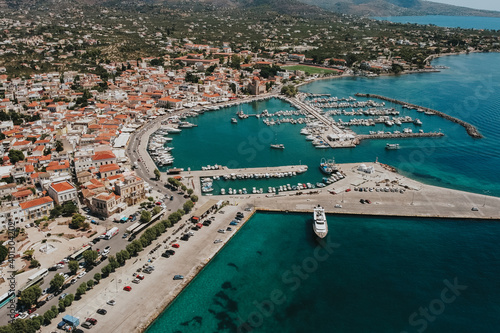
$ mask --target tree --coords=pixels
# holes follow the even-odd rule
[[[181,186],[181,189],[184,193],[187,189],[187,188],[183,183]]]
[[[60,289],[64,283],[64,277],[58,274],[54,276],[54,277],[50,282],[50,286],[52,290],[56,291]]]
[[[5,246],[1,245],[0,246],[0,262],[3,262],[7,256],[8,254],[8,250]]]
[[[63,207],[59,205],[55,205],[53,209],[50,212],[50,218],[53,219],[59,217],[62,213]]]
[[[56,140],[55,143],[56,151],[59,152],[63,151],[64,149],[63,143],[59,140]]]
[[[112,271],[112,269],[111,265],[107,264],[109,265],[104,266],[101,270],[102,274],[103,277],[107,277]]]
[[[155,171],[154,169],[155,179],[158,180],[161,178],[161,173],[156,167]]]
[[[26,250],[23,254],[23,255],[27,260],[31,260],[35,250],[33,249],[28,249],[30,250]]]
[[[85,294],[85,293],[87,289],[87,285],[86,283],[82,283],[77,289],[76,293],[78,297],[79,296]]]
[[[62,300],[59,300],[58,306],[59,312],[64,312],[66,308],[66,307],[64,303],[64,299],[60,299]]]
[[[189,195],[192,195],[194,191],[192,188],[190,188],[187,190],[187,194]]]
[[[94,280],[91,280],[87,281],[87,284],[88,288],[92,289],[95,283],[94,284]]]
[[[68,267],[71,273],[71,275],[75,275],[79,268],[79,264],[78,261],[74,260],[73,260],[68,263]]]
[[[193,203],[195,203],[199,200],[198,196],[193,194],[190,198]]]
[[[36,303],[39,297],[41,296],[42,292],[39,286],[35,285],[21,292],[20,297],[18,301],[21,305],[24,305],[29,308]]]
[[[88,250],[83,253],[83,257],[85,262],[88,266],[90,266],[94,265],[98,257],[98,252],[93,250]]]
[[[160,213],[161,211],[161,207],[157,206],[155,206],[152,211],[152,215],[154,216]]]
[[[189,200],[185,202],[183,206],[183,210],[187,213],[191,211],[191,209],[194,207],[194,203],[190,200]]]
[[[231,57],[231,68],[238,69],[240,69],[241,63],[241,57],[236,54],[233,54]]]
[[[62,215],[66,217],[68,217],[73,215],[78,212],[78,208],[73,201],[66,201],[62,206]],[[80,215],[79,213],[78,215]],[[85,221],[85,218],[84,219]]]
[[[85,221],[85,217],[83,215],[76,213],[78,214],[74,214],[71,221],[69,225],[71,229],[79,229]]]
[[[39,267],[40,265],[39,261],[35,259],[32,259],[30,262],[30,267],[32,268]]]
[[[101,274],[99,273],[95,273],[93,279],[94,277],[94,279],[98,284],[101,278]]]
[[[11,149],[8,154],[11,164],[15,164],[19,161],[23,161],[25,158],[23,151]]]
[[[144,209],[141,213],[140,220],[141,223],[148,223],[151,219],[151,213],[149,211],[145,210]]]

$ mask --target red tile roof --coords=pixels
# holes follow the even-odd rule
[[[57,193],[61,192],[74,189],[73,185],[66,181],[64,181],[64,182],[52,184],[51,186]]]
[[[40,198],[20,203],[20,206],[23,210],[38,206],[44,205],[54,201],[49,197],[43,197],[41,198]]]

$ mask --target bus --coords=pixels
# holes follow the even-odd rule
[[[43,281],[43,280],[48,274],[48,269],[42,269],[40,270],[28,278],[28,281],[26,285],[19,289],[19,294],[23,291]]]
[[[8,292],[6,293],[0,297],[0,308],[4,307],[6,305],[15,297],[15,293],[13,292]]]
[[[77,251],[71,255],[69,256],[69,260],[74,260],[78,261],[82,259],[83,257],[83,253],[89,250],[92,250],[92,246],[91,245],[87,245]]]

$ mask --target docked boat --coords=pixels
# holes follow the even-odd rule
[[[335,163],[334,159],[330,160],[327,161],[325,158],[322,158],[319,168],[321,172],[327,175],[332,175],[330,174],[335,173],[339,170],[336,164]]]
[[[391,144],[387,143],[385,148],[388,150],[396,150],[400,148],[399,144]]]
[[[328,227],[325,213],[323,208],[319,205],[318,206],[314,208],[314,219],[313,230],[318,237],[323,238],[327,235],[328,231]]]
[[[272,144],[269,146],[273,149],[285,149],[285,146],[282,144]]]
[[[413,123],[416,125],[420,125],[418,126],[422,125],[422,122],[417,118],[416,118]]]

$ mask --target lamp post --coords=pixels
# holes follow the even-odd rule
[[[484,195],[484,201],[482,207],[485,207],[487,196],[488,193],[489,195],[489,191],[488,190],[484,190],[486,191],[483,191]]]

